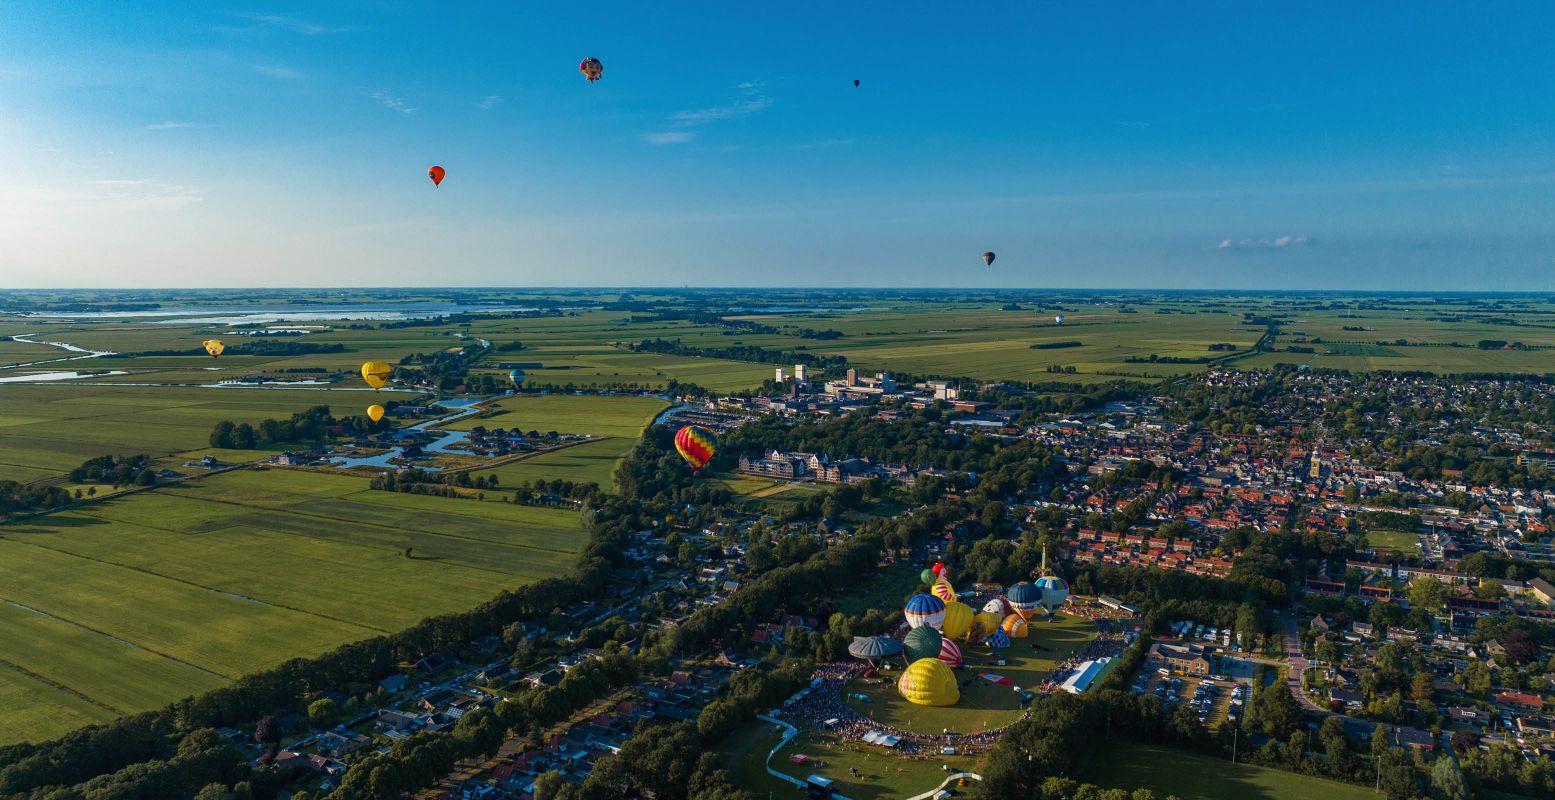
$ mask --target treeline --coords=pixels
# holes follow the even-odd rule
[[[382,473],[370,480],[369,488],[374,490],[456,498],[467,497],[458,489],[467,488],[480,490],[497,488],[499,482],[496,475],[472,477],[468,472],[445,473],[414,468],[391,473]]]
[[[212,447],[226,449],[252,449],[261,445],[280,444],[310,444],[323,441],[338,422],[332,415],[328,405],[318,405],[301,412],[296,412],[287,420],[265,419],[257,427],[246,422],[238,423],[226,420],[217,423],[208,439]],[[350,419],[351,426],[362,433],[383,425],[363,416]]]
[[[1039,350],[1056,349],[1063,349],[1083,346],[1082,342],[1077,340],[1067,341],[1042,342],[1029,345],[1029,349]]]
[[[646,340],[630,346],[633,351],[776,364],[802,364],[828,370],[846,370],[848,363],[846,357],[835,355],[821,355],[795,350],[768,349],[753,345],[735,345],[718,348],[685,346],[679,339],[672,340],[656,339]]]
[[[294,341],[281,341],[255,338],[254,340],[231,344],[224,349],[223,356],[237,355],[280,356],[338,353],[346,351],[346,347],[339,343],[318,343]],[[134,358],[152,356],[209,356],[202,346],[182,349],[168,349],[115,353],[103,356],[101,358]]]
[[[43,486],[28,484],[22,484],[13,480],[0,480],[0,513],[7,514],[24,512],[48,510],[68,505],[73,499],[69,491],[57,486]]]
[[[156,484],[157,476],[149,455],[142,454],[131,456],[116,457],[110,454],[86,460],[67,475],[73,483],[105,483],[116,487],[132,485],[150,486]]]

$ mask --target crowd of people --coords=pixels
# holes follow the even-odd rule
[[[1042,694],[1050,694],[1058,689],[1082,664],[1102,657],[1115,657],[1122,653],[1129,642],[1128,631],[1113,617],[1098,616],[1092,617],[1098,628],[1098,636],[1089,642],[1074,656],[1064,659],[1051,671],[1041,687]],[[1083,609],[1076,608],[1074,614]]]
[[[911,754],[939,754],[944,747],[953,747],[959,752],[972,752],[987,749],[997,742],[1003,727],[973,733],[943,732],[936,734],[917,733],[878,722],[861,714],[845,701],[844,694],[847,688],[872,668],[869,664],[857,661],[818,664],[812,676],[821,681],[818,685],[813,684],[808,694],[786,708],[787,712],[813,729],[825,731],[842,739],[862,741],[866,734],[874,732],[896,737],[898,750]]]

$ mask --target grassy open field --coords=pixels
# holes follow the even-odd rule
[[[428,615],[470,608],[497,592],[569,569],[583,541],[580,520],[571,512],[505,504],[370,491],[363,478],[284,470],[250,470],[209,477],[0,527],[0,640],[9,643],[0,653],[0,742],[50,737],[88,721],[150,708],[294,657],[316,654],[339,644],[408,626]]]
[[[890,751],[858,742],[845,742],[833,738],[802,734],[771,759],[771,766],[780,772],[802,780],[814,773],[833,779],[839,793],[854,800],[897,800],[933,789],[945,780],[947,774],[941,765],[948,765],[954,770],[975,770],[975,759],[940,755],[925,759],[901,758]],[[791,798],[804,796],[796,786],[766,773],[766,757],[781,739],[780,728],[758,721],[736,731],[719,751],[735,784],[761,798],[770,792],[773,797]],[[796,754],[807,755],[813,760],[805,764],[793,764],[789,757]],[[858,769],[860,775],[853,777],[848,768]]]
[[[266,418],[283,418],[314,405],[329,405],[337,415],[358,413],[358,407],[370,402],[371,393],[273,389],[173,387],[134,387],[59,383],[26,385],[0,385],[0,479],[29,481],[63,474],[90,458],[106,454],[129,455],[144,453],[159,457],[208,447],[211,429],[221,420],[256,423]],[[415,396],[397,391],[379,396],[405,400]],[[224,461],[234,456],[223,454]]]
[[[634,446],[642,431],[668,404],[660,399],[631,396],[610,396],[555,394],[551,395],[518,395],[502,398],[488,405],[500,413],[470,417],[455,421],[448,427],[466,430],[478,425],[603,436],[603,440],[568,447],[473,474],[477,476],[496,475],[501,486],[513,486],[527,481],[560,479],[578,482],[594,482],[607,489],[613,486],[612,476],[615,463]]]
[[[959,642],[966,665],[955,673],[962,693],[956,705],[943,707],[920,706],[903,700],[895,686],[900,673],[894,670],[882,674],[884,680],[878,684],[860,680],[844,688],[846,703],[856,711],[879,722],[907,730],[925,733],[938,733],[945,729],[963,733],[972,733],[1007,725],[1019,717],[1023,708],[1020,698],[1012,689],[980,678],[979,673],[992,673],[1011,679],[1015,685],[1028,690],[1036,690],[1061,660],[1071,657],[1097,634],[1094,623],[1083,617],[1061,614],[1051,622],[1039,619],[1032,623],[1030,637],[1015,640],[1006,654],[1007,665],[995,666],[992,651],[978,644]],[[854,699],[855,692],[869,697],[867,701]]]
[[[1378,529],[1366,530],[1367,541],[1370,546],[1375,548],[1401,551],[1407,553],[1420,554],[1419,536],[1413,533]]]
[[[1370,788],[1261,767],[1240,764],[1161,746],[1112,739],[1100,741],[1077,773],[1077,779],[1102,786],[1127,789],[1150,788],[1160,797],[1175,795],[1183,800],[1223,800],[1228,797],[1243,800],[1375,800],[1379,795]]]

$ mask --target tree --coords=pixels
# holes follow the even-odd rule
[[[1433,577],[1426,576],[1415,580],[1408,588],[1408,599],[1411,606],[1427,609],[1433,612],[1441,608],[1447,598],[1448,588],[1443,582]]]
[[[307,714],[310,721],[316,728],[328,728],[338,720],[339,710],[335,700],[328,698],[322,698],[311,703],[307,709]]]
[[[210,783],[201,788],[198,793],[194,796],[194,800],[233,800],[234,796],[225,785],[218,783]]]
[[[253,738],[257,743],[272,744],[280,741],[282,734],[281,726],[279,721],[274,715],[267,715],[260,718],[256,725]]]
[[[1386,765],[1382,768],[1380,782],[1384,793],[1388,800],[1413,800],[1416,796],[1419,786],[1412,766],[1407,762],[1402,764]]]
[[[1374,727],[1371,739],[1371,754],[1375,757],[1380,756],[1390,750],[1391,744],[1386,725],[1379,724]]]
[[[1450,754],[1443,754],[1436,759],[1431,771],[1431,785],[1433,795],[1440,800],[1469,800],[1470,795],[1467,783],[1461,769]]]

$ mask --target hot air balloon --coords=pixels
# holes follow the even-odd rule
[[[517,369],[515,368],[509,372],[509,377],[514,386],[516,387],[520,386],[526,375],[522,369]]]
[[[938,626],[945,637],[950,638],[959,638],[967,635],[971,628],[975,616],[973,610],[965,604],[958,601],[954,601],[945,605],[942,623]]]
[[[903,646],[901,642],[887,636],[873,636],[871,637],[855,637],[848,648],[849,654],[853,657],[872,662],[878,662],[903,651]]]
[[[378,404],[372,404],[367,409],[367,416],[375,423],[379,422],[385,415],[385,410],[383,406]]]
[[[964,661],[960,648],[953,639],[946,637],[942,639],[941,649],[937,658],[947,666],[953,668],[963,667]]]
[[[1005,633],[1013,639],[1025,639],[1029,634],[1029,627],[1027,622],[1021,616],[1012,613],[1005,618],[1001,626]]]
[[[579,66],[579,70],[586,78],[591,83],[596,81],[601,77],[603,68],[602,63],[597,58],[591,57],[584,58]]]
[[[909,661],[916,661],[926,658],[936,658],[941,650],[943,637],[939,631],[929,626],[922,626],[909,631],[902,641],[903,649]]]
[[[1022,581],[1011,587],[1007,593],[1007,597],[1012,607],[1023,619],[1030,620],[1031,616],[1042,604],[1042,590],[1030,582]]]
[[[983,612],[975,615],[973,620],[972,631],[973,636],[980,639],[990,635],[999,628],[1002,622],[1002,617],[996,613],[988,612]]]
[[[860,80],[856,79],[854,79],[852,83],[856,89],[860,86]]]
[[[1051,617],[1054,610],[1062,606],[1069,594],[1069,588],[1066,581],[1062,578],[1057,576],[1043,576],[1035,584],[1042,592],[1041,605]]]
[[[991,266],[997,256],[991,251],[987,251],[982,254],[982,258],[985,262],[986,265]]]
[[[1002,629],[996,628],[994,632],[985,640],[985,644],[992,649],[997,650],[1004,650],[1009,648],[1012,644],[1010,636]]]
[[[360,371],[365,382],[375,390],[380,389],[388,383],[393,368],[387,362],[377,361],[371,361],[363,364]]]
[[[906,700],[918,705],[941,706],[954,705],[959,699],[959,689],[954,675],[949,667],[937,658],[925,658],[913,662],[903,673],[898,681],[898,690]]]
[[[1058,325],[1063,325],[1065,321],[1065,316],[1061,314],[1054,317],[1055,323]]]
[[[946,570],[946,565],[941,562],[937,562],[932,565],[931,570],[938,576],[945,576]]]
[[[1006,599],[1002,597],[995,597],[986,602],[982,609],[983,612],[989,612],[998,614],[1001,618],[1014,612]]]
[[[909,599],[904,608],[904,615],[910,627],[915,628],[926,626],[936,628],[940,628],[945,618],[946,604],[939,598],[931,594],[918,594]]]
[[[709,462],[716,452],[717,440],[713,432],[705,427],[694,425],[687,425],[678,430],[674,438],[674,443],[678,452],[691,466],[695,475]]]
[[[932,586],[938,579],[937,573],[931,569],[924,569],[920,574],[920,579],[923,584],[927,586]]]
[[[931,587],[931,593],[948,604],[952,602],[956,601],[956,593],[954,589],[945,579],[940,579],[935,581]]]
[[[446,174],[446,170],[442,166],[433,165],[428,170],[428,175],[435,187],[439,186]]]
[[[224,351],[224,343],[218,339],[210,339],[204,341],[202,344],[207,353],[214,358],[220,356]]]

